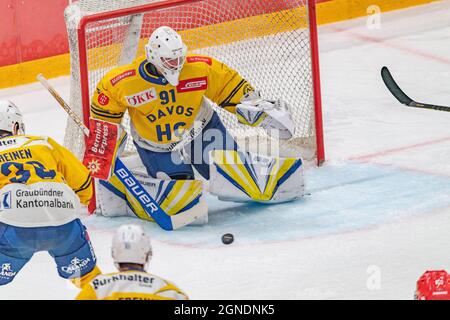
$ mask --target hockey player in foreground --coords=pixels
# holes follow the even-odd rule
[[[139,156],[149,176],[136,176],[169,215],[174,215],[203,204],[202,181],[195,180],[194,169],[209,182],[209,191],[223,200],[273,202],[289,201],[303,197],[302,162],[300,158],[283,158],[264,156],[242,152],[221,121],[218,115],[205,101],[211,101],[223,109],[236,115],[236,120],[243,124],[266,129],[268,133],[281,139],[290,139],[295,131],[288,104],[282,100],[266,100],[244,79],[235,71],[211,57],[187,54],[187,49],[179,35],[169,27],[160,27],[154,31],[145,47],[146,57],[137,58],[133,63],[110,70],[99,83],[91,101],[90,137],[113,137],[108,139],[88,139],[84,160],[94,176],[102,179],[97,194],[97,200],[102,214],[109,216],[128,214],[148,219],[141,206],[132,199],[125,188],[111,172],[125,138],[123,131],[118,127],[127,109],[131,120],[131,133]],[[98,133],[105,127],[103,134]]]
[[[122,225],[116,232],[113,238],[112,247],[112,255],[115,265],[119,271],[111,274],[99,275],[90,281],[83,288],[76,299],[79,300],[187,300],[189,297],[173,284],[165,280],[146,272],[146,269],[152,257],[152,251],[150,239],[141,226],[135,225]]]
[[[76,157],[49,137],[43,137],[24,135],[24,124],[19,110],[11,101],[0,101],[0,285],[5,285],[11,282],[18,273],[32,257],[35,252],[46,251],[54,258],[59,275],[63,278],[72,280],[79,287],[86,281],[100,272],[96,265],[96,259],[86,229],[77,217],[80,210],[80,202],[86,206],[92,197],[93,189],[89,172]]]

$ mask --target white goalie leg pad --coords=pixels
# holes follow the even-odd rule
[[[190,225],[203,225],[208,223],[208,209],[205,199],[205,195],[202,181],[198,180],[185,180],[155,179],[146,175],[135,173],[137,179],[157,202],[166,213],[170,215],[177,216],[182,220],[182,215],[194,211],[198,217],[194,222],[190,223]],[[136,205],[140,206],[136,201]]]
[[[133,172],[136,178],[146,190],[158,203],[165,212],[170,215],[181,215],[177,218],[182,219],[182,215],[194,212],[200,217],[190,224],[192,225],[202,225],[208,223],[208,212],[206,203],[204,198],[203,185],[201,181],[195,180],[169,180],[155,179],[137,172]],[[114,175],[107,183],[105,181],[98,183],[97,191],[98,213],[104,216],[110,217],[123,216],[134,216],[144,220],[152,220],[141,205],[129,193],[121,182]]]
[[[283,158],[263,156],[255,154],[228,150],[215,150],[210,152],[211,161],[209,190],[211,194],[217,195],[220,200],[241,202],[254,201],[268,203],[274,203],[290,201],[302,198],[304,195],[304,188],[303,167],[301,158]]]
[[[107,217],[130,216],[135,216],[135,215],[127,199],[125,186],[113,175],[108,181],[100,180],[96,180],[95,187],[96,201],[97,203],[96,214]],[[138,156],[133,155],[122,159],[123,161],[133,174],[139,174],[145,172],[145,170],[141,161]]]
[[[95,213],[107,217],[130,216],[135,216],[132,212],[128,207],[125,195],[117,190],[112,189],[112,185],[106,185],[106,183],[100,180],[95,184],[95,190],[97,206]]]

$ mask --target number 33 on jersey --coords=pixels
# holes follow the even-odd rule
[[[111,122],[120,123],[125,111],[128,109],[130,116],[133,130],[139,137],[152,143],[163,144],[177,141],[184,129],[188,129],[192,126],[201,107],[203,95],[227,110],[234,113],[236,105],[244,94],[254,89],[239,74],[222,63],[210,57],[188,55],[184,66],[180,74],[180,81],[177,87],[170,85],[165,78],[158,76],[152,65],[144,58],[136,59],[132,64],[113,69],[99,83],[92,99],[91,112],[92,117]]]

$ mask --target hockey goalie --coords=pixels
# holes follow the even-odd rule
[[[94,177],[101,179],[97,191],[97,199],[100,213],[105,216],[134,215],[142,219],[150,219],[113,173],[114,159],[119,156],[127,134],[120,125],[126,109],[130,117],[130,131],[140,159],[145,167],[147,175],[136,176],[149,192],[169,215],[182,214],[186,210],[199,206],[204,202],[202,180],[196,180],[194,170],[209,182],[209,192],[222,200],[276,203],[297,199],[303,196],[302,158],[284,158],[273,156],[264,156],[241,151],[215,111],[205,100],[214,103],[223,109],[236,115],[237,121],[245,125],[264,128],[271,136],[289,140],[293,136],[295,127],[288,104],[282,100],[267,100],[235,71],[212,57],[187,54],[187,48],[178,33],[169,27],[164,26],[154,30],[145,47],[146,56],[138,58],[130,64],[118,67],[107,73],[98,84],[91,102],[90,137],[98,137],[96,130],[107,132],[102,139],[89,138],[83,161],[91,170]],[[204,224],[207,220],[207,210],[203,213],[197,222]],[[105,151],[115,150],[104,157]]]

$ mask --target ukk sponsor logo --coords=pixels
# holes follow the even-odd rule
[[[1,266],[0,277],[5,277],[10,278],[15,276],[16,274],[16,272],[13,272],[12,268],[10,263],[5,263]]]
[[[64,266],[60,269],[64,272],[70,275],[75,274],[81,274],[81,271],[88,267],[91,260],[90,258],[82,259],[75,257],[75,258],[71,260],[70,264],[68,266]]]
[[[137,107],[148,103],[154,100],[156,100],[156,89],[154,88],[150,88],[152,89],[145,90],[141,92],[135,94],[131,96],[126,96],[125,98],[128,104],[133,107]]]

